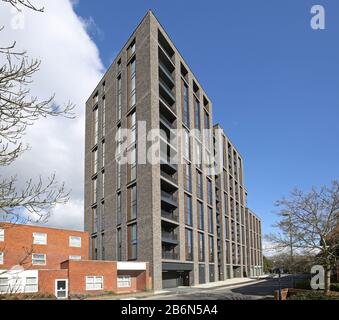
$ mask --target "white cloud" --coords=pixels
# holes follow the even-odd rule
[[[31,151],[27,152],[11,166],[7,168],[1,168],[3,175],[10,175],[17,174],[21,182],[30,177],[34,178],[40,175],[46,176],[55,172],[59,181],[65,181],[67,188],[72,189],[70,204],[57,207],[48,224],[58,227],[82,229],[83,222],[84,129],[85,102],[102,75],[103,68],[97,47],[88,34],[84,20],[73,11],[74,0],[43,0],[34,2],[45,7],[45,13],[36,13],[25,10],[23,15],[19,15],[3,3],[1,5],[0,18],[1,24],[5,26],[5,30],[1,32],[0,48],[17,40],[17,49],[25,49],[30,57],[42,59],[41,70],[34,76],[34,80],[32,93],[43,99],[55,94],[55,103],[63,105],[70,100],[77,105],[76,111],[77,117],[76,121],[62,118],[42,119],[29,129],[24,141],[29,143],[32,147]]]

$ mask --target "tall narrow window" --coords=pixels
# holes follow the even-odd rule
[[[209,207],[208,210],[209,227],[209,233],[213,234],[214,232],[213,216],[213,209]]]
[[[135,111],[129,115],[128,118],[129,136],[129,148],[128,155],[129,159],[128,160],[129,164],[128,171],[128,181],[130,182],[136,179],[137,164],[137,160],[136,139],[136,113]]]
[[[102,113],[102,133],[103,137],[105,136],[105,132],[106,118],[106,100],[104,96],[103,98]]]
[[[198,233],[198,238],[199,236],[198,243],[199,258],[199,262],[204,262],[205,260],[205,247],[204,234],[202,233]]]
[[[94,111],[94,144],[95,146],[98,142],[98,136],[99,132],[98,134],[99,128],[99,121],[98,117],[99,119],[98,107],[96,107]]]
[[[186,180],[185,186],[185,190],[189,192],[191,192],[191,167],[189,163],[185,163],[185,182]]]
[[[128,211],[128,222],[137,218],[137,188],[135,184],[134,186],[128,189],[128,198],[129,202]]]
[[[187,225],[191,226],[192,224],[192,201],[191,197],[185,194],[185,221]]]
[[[199,130],[200,133],[201,127],[200,110],[200,104],[198,100],[198,99],[195,98],[194,100],[194,104],[195,120],[195,129]]]
[[[120,225],[122,222],[121,204],[121,193],[118,193],[117,196],[117,225]]]
[[[118,190],[121,189],[121,164],[119,159],[117,162],[117,168],[116,166],[117,174],[117,188]]]
[[[197,197],[200,197],[198,198],[203,199],[203,179],[202,175],[198,170],[197,172]]]
[[[120,121],[122,117],[122,82],[121,75],[120,75],[117,80],[117,86],[118,90],[117,97],[117,121]]]
[[[214,237],[210,236],[209,237],[209,262],[214,262]]]
[[[93,208],[92,210],[93,218],[92,217],[93,221],[93,233],[97,233],[98,231],[98,221],[97,208]]]
[[[96,174],[98,171],[98,151],[96,148],[93,152],[93,174]]]
[[[211,205],[213,205],[213,201],[212,188],[212,184],[211,180],[207,179],[207,185],[208,199],[208,203]]]
[[[93,179],[93,203],[96,203],[97,201],[97,178]]]
[[[122,261],[122,231],[120,227],[118,230],[117,228],[117,259],[118,261]]]
[[[186,229],[186,260],[189,261],[193,261],[193,231],[188,229]]]
[[[137,258],[137,224],[133,224],[133,225],[128,226],[128,260],[136,260]]]
[[[204,216],[203,203],[202,203],[199,201],[197,201],[198,218],[198,228],[201,230],[205,229],[204,228]]]
[[[105,142],[103,142],[102,147],[102,166],[105,167]]]
[[[182,114],[183,122],[189,129],[189,121],[190,123],[189,114],[189,96],[188,87],[186,83],[182,79],[182,89],[183,93],[182,100],[183,105],[182,108]]]
[[[104,199],[105,195],[105,172],[103,172],[102,175],[102,199]]]
[[[186,130],[184,130],[184,142],[183,140],[184,146],[184,156],[186,159],[187,160],[191,160],[191,151],[190,136],[189,132]]]
[[[136,102],[136,61],[134,57],[131,62],[130,62],[128,66],[129,76],[129,107],[131,108],[135,106]]]
[[[208,150],[210,150],[211,144],[210,140],[211,141],[210,122],[209,114],[206,111],[205,114],[204,120],[205,124],[205,144]]]

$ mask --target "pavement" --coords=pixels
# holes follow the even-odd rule
[[[273,300],[274,296],[274,291],[279,289],[279,280],[280,279],[266,276],[265,277],[251,278],[231,279],[214,283],[210,283],[191,287],[181,287],[155,292],[144,292],[136,294],[113,296],[105,296],[94,298],[101,300]],[[292,277],[289,275],[284,275],[280,280],[280,284],[281,288],[291,287]]]

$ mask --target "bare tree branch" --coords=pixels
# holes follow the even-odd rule
[[[291,246],[297,249],[305,250],[318,253],[318,259],[326,268],[327,275],[325,280],[325,291],[328,292],[330,284],[330,277],[328,273],[335,264],[337,251],[339,247],[339,233],[336,229],[339,222],[338,218],[339,208],[339,181],[334,181],[330,187],[312,188],[311,192],[305,193],[297,189],[293,190],[289,198],[284,198],[278,201],[277,206],[281,209],[278,213],[281,220],[275,225],[281,232],[267,236],[268,241],[270,241],[277,250],[285,250]]]

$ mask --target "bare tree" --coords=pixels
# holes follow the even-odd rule
[[[57,106],[54,102],[54,96],[44,101],[40,101],[37,97],[31,96],[30,89],[33,75],[40,70],[40,61],[35,59],[29,59],[25,51],[15,51],[16,42],[0,47],[0,53],[4,58],[5,62],[0,68],[0,166],[9,166],[24,152],[29,149],[29,145],[23,145],[22,140],[26,133],[27,128],[42,118],[62,116],[68,118],[74,118],[73,110],[74,106],[69,102],[64,107]],[[14,217],[16,221],[32,221],[36,222],[45,221],[48,217],[52,208],[59,203],[67,203],[70,194],[65,189],[64,183],[58,184],[54,173],[46,179],[39,178],[37,182],[30,180],[25,185],[23,190],[17,188],[17,177],[6,178],[0,177],[0,214],[4,214],[7,218]],[[4,5],[11,5],[20,11],[24,8],[38,12],[43,12],[44,8],[36,7],[30,0],[1,0]]]
[[[275,226],[280,229],[280,233],[268,235],[268,240],[272,242],[277,250],[285,250],[291,246],[291,238],[293,247],[297,250],[302,251],[308,254],[316,254],[318,259],[325,269],[325,293],[328,294],[330,289],[331,272],[336,260],[336,251],[339,247],[339,239],[335,235],[335,231],[338,217],[339,207],[339,181],[334,181],[329,187],[325,186],[318,189],[314,188],[309,192],[303,192],[297,189],[293,191],[288,199],[284,198],[276,203],[280,210],[278,214],[281,219]]]

